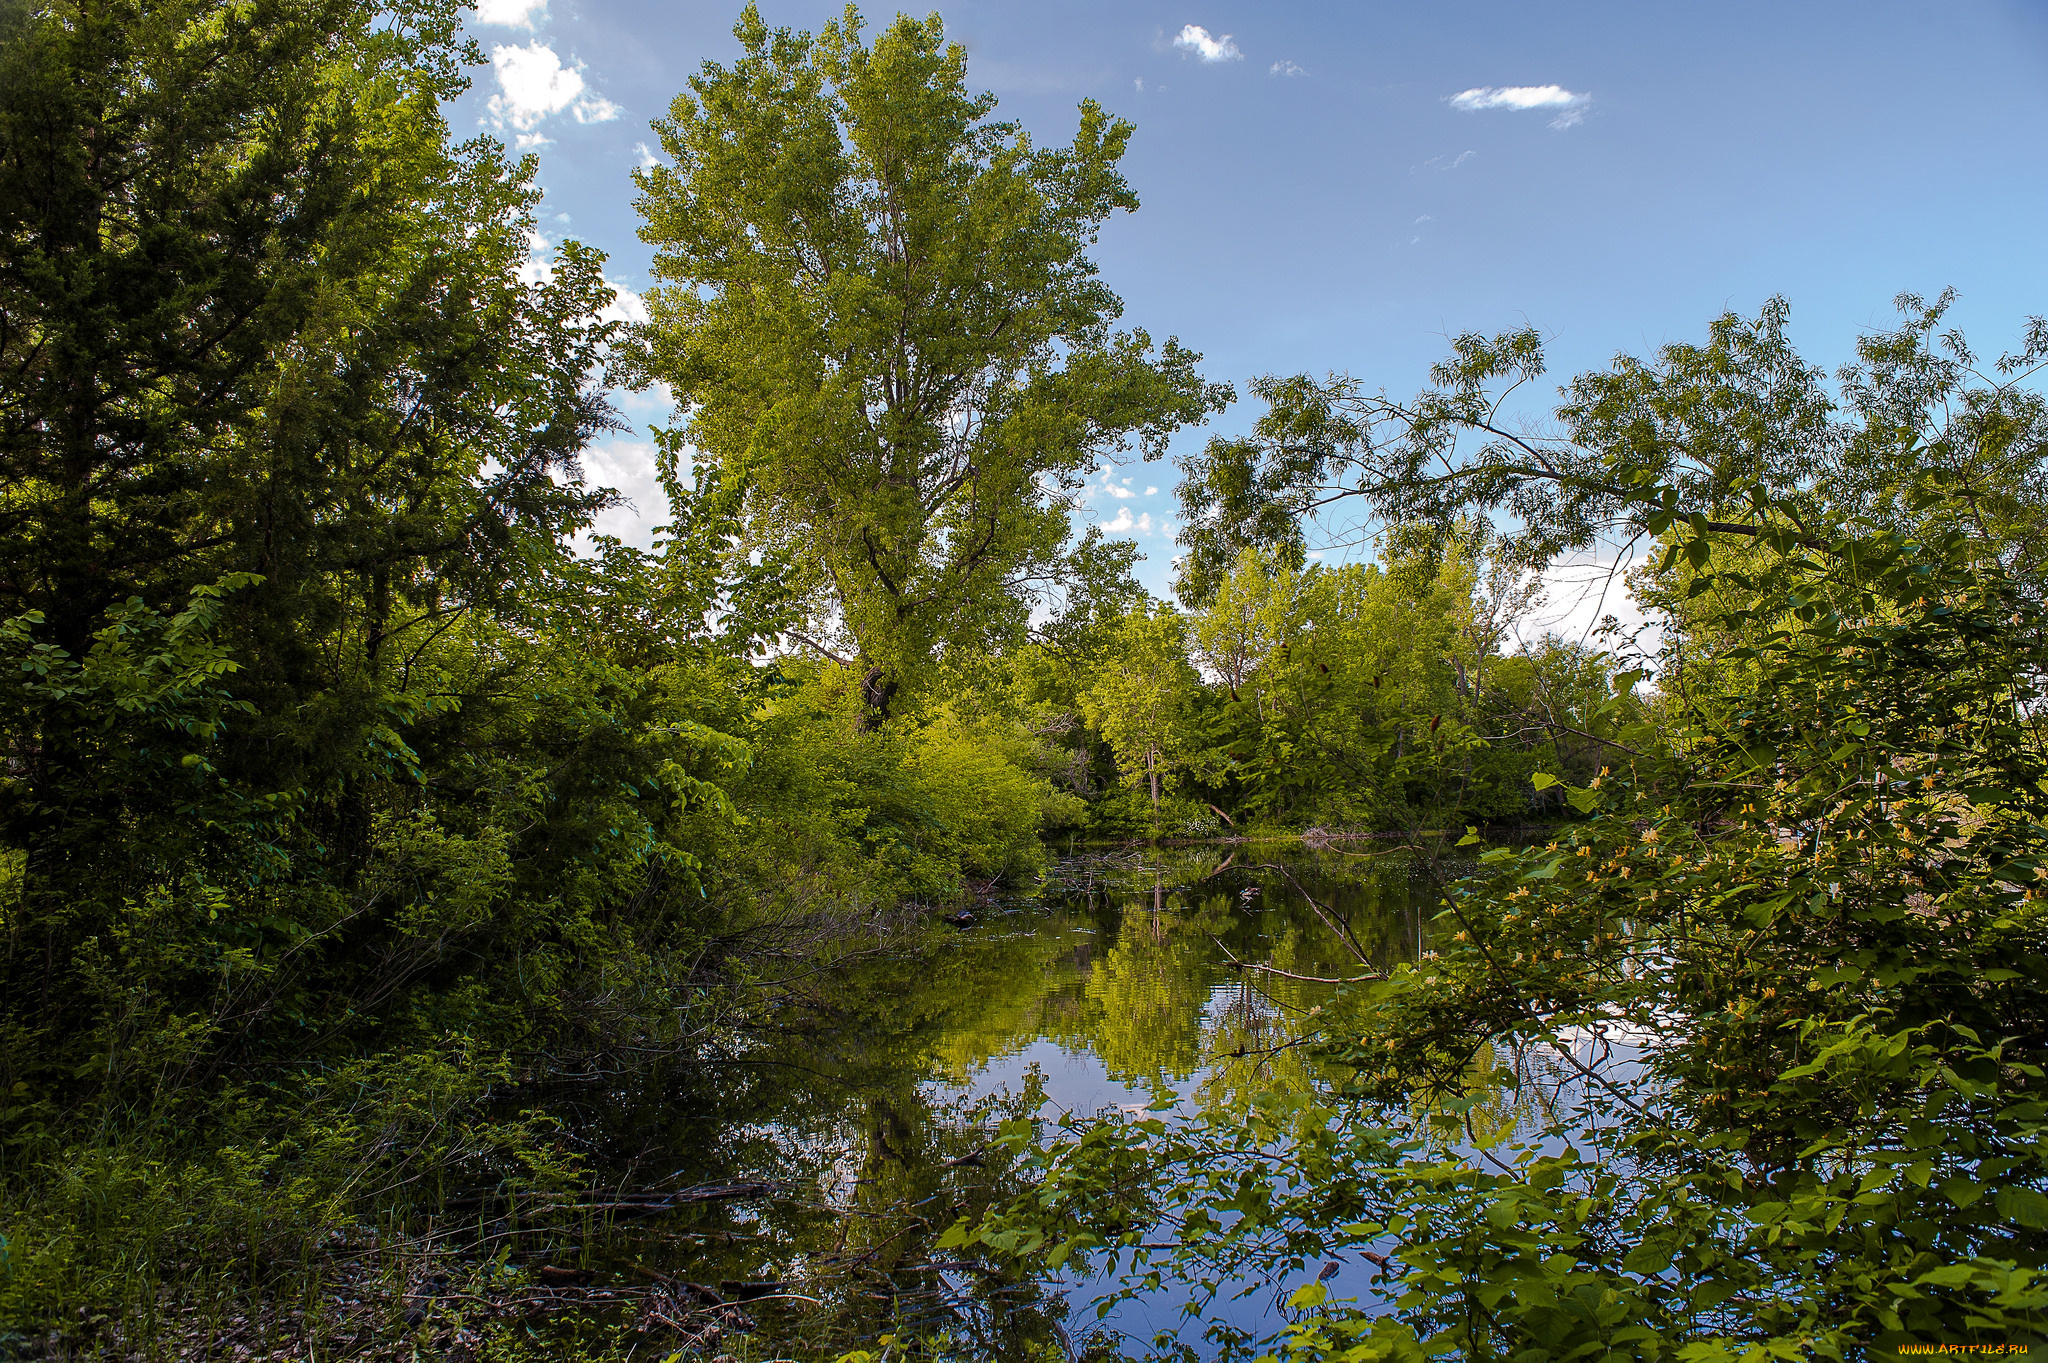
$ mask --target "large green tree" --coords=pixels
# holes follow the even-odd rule
[[[1070,147],[1036,148],[1017,124],[991,120],[994,96],[968,92],[963,48],[945,41],[940,20],[899,18],[866,47],[855,9],[816,36],[767,28],[751,4],[735,28],[745,54],[730,67],[708,62],[657,128],[671,162],[639,172],[644,238],[658,250],[639,378],[668,382],[686,416],[664,445],[671,462],[693,450],[696,523],[730,534],[734,558],[764,557],[813,608],[812,631],[840,631],[857,655],[870,723],[885,718],[901,687],[939,653],[1019,636],[1033,595],[1063,578],[1071,496],[1100,462],[1135,444],[1154,458],[1172,430],[1220,407],[1229,391],[1200,381],[1195,356],[1171,340],[1156,349],[1143,331],[1113,331],[1121,306],[1086,253],[1103,221],[1138,204],[1117,167],[1133,128],[1086,100]]]
[[[594,255],[571,248],[545,285],[523,283],[533,165],[510,165],[494,141],[451,146],[438,104],[463,88],[459,11],[451,2],[382,6],[355,0],[267,0],[231,14],[212,3],[81,2],[9,7],[0,48],[0,562],[0,610],[33,619],[37,637],[77,664],[126,601],[177,609],[193,590],[240,573],[219,620],[258,716],[215,736],[214,761],[272,790],[303,790],[335,812],[338,848],[359,848],[366,816],[356,791],[366,766],[383,771],[394,680],[427,637],[552,561],[608,495],[582,486],[575,456],[609,414],[590,377],[606,328],[588,323],[609,296]],[[94,736],[53,711],[14,715],[5,836],[54,876],[79,844],[104,863],[104,823],[148,788],[111,789]]]
[[[248,902],[205,918],[187,963],[235,943],[259,953],[314,928],[341,997],[388,999],[440,959],[395,950],[396,901],[377,886],[378,827],[417,815],[429,787],[469,815],[492,808],[511,753],[539,735],[495,706],[540,654],[519,626],[573,574],[567,541],[611,495],[582,485],[576,455],[610,416],[593,379],[610,295],[594,254],[569,247],[542,283],[526,278],[534,164],[511,164],[495,141],[452,144],[440,109],[474,59],[452,1],[269,0],[231,9],[207,0],[84,0],[8,6],[0,60],[0,602],[10,660],[0,702],[0,844],[10,856],[3,1023],[19,1023],[57,1058],[95,1003],[80,974],[132,920],[128,907],[191,875],[257,888]],[[527,852],[562,830],[528,822]]]

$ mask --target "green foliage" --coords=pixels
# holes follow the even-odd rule
[[[811,672],[792,665],[743,730],[754,758],[748,773],[729,782],[739,824],[723,837],[714,871],[726,893],[772,915],[834,900],[881,905],[901,896],[945,896],[958,893],[966,879],[1028,883],[1043,864],[1040,828],[1075,821],[1078,804],[1034,769],[1046,764],[1042,744],[1000,715],[972,721],[946,708],[874,729],[863,727],[857,676],[831,665]]]
[[[572,890],[545,916],[530,892],[577,865],[606,796],[557,803],[531,779],[545,769],[583,797],[613,760],[649,778],[693,745],[627,755],[613,726],[631,706],[601,662],[514,679],[549,648],[532,644],[533,601],[571,571],[567,541],[606,500],[577,477],[577,450],[609,420],[591,372],[612,328],[590,320],[609,297],[592,253],[568,247],[547,282],[523,281],[533,173],[487,141],[452,148],[438,108],[476,52],[458,39],[452,5],[274,4],[233,19],[214,6],[12,10],[0,115],[7,225],[0,251],[6,402],[0,437],[12,614],[0,841],[26,855],[9,916],[2,1027],[39,1044],[7,1061],[10,1076],[47,1082],[94,1052],[110,1001],[95,972],[128,948],[128,905],[152,904],[199,876],[221,896],[202,923],[156,916],[134,992],[179,1016],[229,1006],[223,1053],[254,1057],[277,1035],[347,1033],[405,1013],[413,986],[438,987],[471,944],[495,939],[507,953],[566,951],[605,910]],[[411,908],[390,887],[464,879],[475,885]],[[534,740],[522,774],[492,744],[515,732]],[[536,750],[565,740],[576,756],[556,766]]]
[[[1374,566],[1272,571],[1248,550],[1196,625],[1209,666],[1227,687],[1227,701],[1219,694],[1213,765],[1232,805],[1272,820],[1368,824],[1406,815],[1412,790],[1422,804],[1477,739],[1460,720],[1454,650],[1469,581],[1429,579],[1418,583],[1421,599]]]
[[[1731,658],[1755,668],[1755,689],[1695,696],[1676,712],[1668,751],[1637,756],[1570,793],[1590,818],[1544,846],[1494,849],[1447,891],[1431,958],[1350,989],[1329,1057],[1352,1076],[1326,1097],[1264,1095],[1182,1124],[1081,1125],[1042,1153],[1045,1189],[972,1233],[1025,1256],[1101,1255],[1129,1287],[1162,1270],[1211,1293],[1242,1277],[1288,1279],[1328,1255],[1372,1258],[1381,1306],[1357,1313],[1304,1288],[1276,1358],[1472,1357],[1847,1357],[1902,1342],[2005,1337],[2048,1321],[2043,1003],[2048,974],[2038,882],[2048,862],[2048,749],[2037,726],[2048,622],[2026,591],[1953,531],[1914,539],[1880,527],[1844,525],[1810,548],[1809,531],[1769,531],[1728,570],[1704,555],[1699,578],[1744,600],[1716,624],[1759,636]],[[1481,1115],[1503,1092],[1551,1097],[1506,1127]],[[1937,489],[1911,505],[1952,512],[1956,500]]]
[[[1555,836],[1458,864],[1424,959],[1394,968],[1344,927],[1364,973],[1332,1003],[1305,1002],[1327,970],[1289,925],[1271,944],[1276,995],[1320,1020],[1322,1049],[1264,1067],[1217,1063],[1187,1120],[1068,1121],[1049,1147],[1020,1119],[987,1148],[988,1103],[953,1121],[914,1092],[862,1089],[870,1137],[850,1214],[787,1240],[785,1258],[941,1276],[930,1250],[977,1244],[1035,1272],[1106,1266],[1126,1294],[1185,1280],[1195,1316],[1248,1281],[1293,1289],[1273,1359],[1856,1357],[1894,1343],[2039,1328],[2048,1314],[2047,966],[2042,563],[2048,325],[1988,374],[1920,299],[1829,388],[1788,344],[1784,305],[1570,383],[1551,439],[1509,428],[1500,402],[1544,367],[1534,332],[1460,338],[1419,399],[1397,404],[1346,379],[1262,379],[1265,420],[1190,461],[1181,612],[1136,588],[1132,546],[1071,534],[1067,500],[1101,461],[1163,443],[1229,400],[1177,343],[1111,329],[1121,307],[1086,255],[1104,221],[1137,205],[1118,169],[1132,129],[1085,101],[1071,146],[1041,149],[974,93],[938,20],[897,19],[866,46],[856,10],[811,38],[741,15],[737,63],[705,66],[659,128],[671,161],[638,177],[659,276],[650,325],[624,347],[598,254],[570,242],[541,270],[527,256],[536,169],[488,139],[453,144],[440,111],[479,56],[451,3],[95,1],[0,7],[0,837],[0,1320],[77,1353],[154,1347],[198,1309],[312,1300],[338,1256],[408,1244],[454,1205],[545,1217],[569,1202],[604,1142],[527,1102],[527,1086],[576,1071],[623,1092],[660,1089],[690,1059],[740,1060],[827,961],[839,1080],[911,1055],[960,1073],[1001,1038],[939,1025],[972,1004],[1098,1051],[1112,1075],[1165,1096],[1223,1047],[1239,1062],[1266,1044],[1257,1016],[1204,1017],[1206,943],[1252,927],[1239,902],[1153,903],[1108,946],[1024,939],[939,958],[913,989],[860,949],[941,898],[1042,877],[1047,828],[1206,835],[1228,823],[1403,828],[1548,816]],[[1543,564],[1612,532],[1662,548],[1636,580],[1671,622],[1654,697],[1616,656],[1549,638],[1509,652]],[[583,484],[579,452],[612,422],[599,371],[618,348],[628,378],[671,383],[687,416],[661,439],[674,525],[658,553],[582,536],[614,495]],[[1380,522],[1377,565],[1310,566],[1303,514],[1355,496]],[[1038,1292],[995,1268],[983,1304],[1004,1339],[1047,1338]],[[1298,1279],[1330,1255],[1378,1268],[1369,1304]]]
[[[1542,764],[1590,775],[1611,745],[1618,721],[1606,656],[1551,640],[1503,657],[1503,644],[1537,598],[1535,583],[1506,559],[1483,526],[1463,525],[1452,536],[1398,536],[1385,564],[1291,569],[1249,548],[1213,583],[1204,607],[1184,618],[1163,607],[1133,610],[1114,632],[1099,632],[1087,652],[1020,654],[1015,665],[1026,695],[1052,715],[1078,712],[1123,777],[1159,799],[1179,792],[1191,816],[1242,819],[1268,827],[1424,828],[1458,819],[1524,819],[1545,803],[1528,782]],[[1097,802],[1094,825],[1179,829],[1185,819],[1132,819],[1114,794]]]
[[[637,172],[645,238],[658,249],[639,377],[669,382],[690,417],[664,438],[669,460],[697,450],[693,497],[712,534],[736,530],[735,555],[765,554],[788,584],[851,636],[871,721],[886,719],[899,686],[920,678],[936,653],[984,649],[1022,636],[1031,595],[1066,577],[1067,498],[1098,463],[1135,442],[1154,459],[1171,431],[1221,407],[1230,391],[1198,379],[1194,356],[1170,340],[1156,352],[1145,333],[1109,330],[1120,306],[1085,253],[1105,219],[1138,203],[1116,168],[1133,129],[1084,100],[1076,139],[1067,149],[1036,149],[1017,124],[989,121],[995,98],[967,92],[964,48],[945,42],[940,20],[900,17],[865,47],[856,9],[817,36],[767,28],[750,4],[735,29],[745,55],[730,68],[708,62],[657,129],[672,163]]]

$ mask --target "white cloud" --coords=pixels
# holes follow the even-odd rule
[[[1424,168],[1442,171],[1453,171],[1477,155],[1476,151],[1468,149],[1458,154],[1455,158],[1435,157],[1424,163]]]
[[[1145,85],[1142,76],[1134,78],[1134,90],[1138,93],[1144,93]]]
[[[1274,62],[1269,69],[1269,74],[1291,78],[1306,74],[1305,69],[1292,61],[1283,60]]]
[[[1120,534],[1135,530],[1140,533],[1151,533],[1152,523],[1149,513],[1142,513],[1134,518],[1128,507],[1120,507],[1115,518],[1108,522],[1102,524],[1101,528],[1107,533]]]
[[[669,421],[674,417],[677,405],[673,392],[665,383],[657,382],[638,392],[615,389],[609,394],[625,419],[638,425],[644,425]]]
[[[1453,107],[1467,111],[1498,109],[1520,110],[1571,107],[1584,103],[1588,97],[1568,91],[1557,85],[1515,87],[1484,87],[1467,90],[1451,97]]]
[[[478,23],[531,30],[535,27],[535,20],[545,15],[547,0],[478,0],[475,18]]]
[[[1549,110],[1557,112],[1550,126],[1561,129],[1571,127],[1582,121],[1585,107],[1591,102],[1590,94],[1576,93],[1554,84],[1539,86],[1494,87],[1476,87],[1448,97],[1453,108],[1466,112],[1497,110],[1516,111]]]
[[[492,48],[491,61],[500,92],[487,102],[491,115],[500,122],[521,130],[530,130],[543,118],[565,109],[583,93],[585,84],[579,71],[563,67],[556,53],[549,46],[537,41],[524,46],[500,45]]]
[[[492,48],[491,61],[500,92],[488,100],[489,114],[501,129],[508,126],[522,133],[530,133],[542,119],[570,109],[579,123],[605,122],[617,117],[621,107],[588,90],[579,67],[565,67],[551,47],[537,40],[523,46],[501,45]],[[521,139],[521,147],[542,144]]]
[[[1173,46],[1192,52],[1205,62],[1212,63],[1243,59],[1243,53],[1236,45],[1231,35],[1213,36],[1202,26],[1188,23],[1173,40]]]
[[[1427,223],[1434,221],[1433,216],[1428,214],[1424,214],[1417,217],[1414,221],[1416,225]]]
[[[1143,495],[1149,497],[1157,494],[1159,490],[1156,486],[1148,486]]]
[[[629,503],[600,513],[593,528],[598,533],[613,535],[630,544],[647,549],[653,542],[653,526],[669,521],[669,507],[656,471],[656,449],[646,442],[624,439],[613,439],[593,445],[584,452],[583,461],[588,485],[613,487],[625,495]]]
[[[1542,575],[1544,598],[1517,631],[1528,642],[1552,632],[1572,639],[1593,640],[1602,621],[1612,615],[1625,630],[1653,626],[1639,641],[1640,646],[1655,649],[1657,634],[1655,622],[1627,585],[1626,574],[1644,561],[1646,555],[1637,554],[1625,560],[1593,555],[1551,565]]]
[[[600,321],[621,321],[629,323],[646,323],[649,319],[649,314],[642,296],[623,285],[608,280],[614,291],[614,301],[599,313]]]

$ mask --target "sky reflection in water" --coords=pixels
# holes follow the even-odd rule
[[[1422,921],[1407,859],[1365,843],[1318,851],[1297,847],[1238,848],[1226,869],[1216,870],[1229,850],[1206,847],[1073,856],[1062,862],[1034,900],[1008,903],[969,932],[983,940],[1030,940],[1010,982],[1014,991],[960,1017],[934,1048],[941,1072],[928,1082],[934,1098],[1021,1092],[1034,1071],[1047,1099],[1046,1115],[1194,1106],[1212,1098],[1308,1085],[1317,1077],[1315,1061],[1294,1043],[1316,1026],[1311,1010],[1332,996],[1333,986],[1286,976],[1340,977],[1357,972],[1357,957],[1272,864],[1280,864],[1338,918],[1378,968],[1417,957]],[[1182,1325],[1180,1294],[1162,1293],[1113,1311],[1106,1324],[1139,1341]],[[1262,1291],[1215,1313],[1246,1329],[1272,1328],[1276,1318],[1272,1293]],[[1066,1292],[1075,1312],[1068,1328],[1085,1331],[1100,1282],[1084,1280]],[[1361,1291],[1371,1271],[1362,1263],[1344,1266],[1329,1284],[1338,1297]],[[1240,968],[1235,962],[1272,966],[1288,975]]]

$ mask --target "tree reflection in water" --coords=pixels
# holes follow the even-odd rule
[[[1204,846],[1068,856],[1034,894],[979,906],[976,925],[896,931],[847,954],[838,966],[770,989],[775,1005],[758,1023],[693,1062],[579,1098],[594,1181],[635,1188],[770,1184],[767,1196],[702,1202],[593,1233],[581,1256],[607,1272],[655,1284],[639,1310],[651,1347],[734,1351],[741,1334],[780,1357],[824,1360],[887,1335],[925,1339],[931,1358],[1035,1358],[1081,1351],[1094,1314],[1070,1321],[1065,1284],[1024,1281],[998,1262],[934,1246],[954,1220],[1022,1190],[1014,1154],[993,1139],[1001,1121],[1100,1107],[1105,1094],[1134,1106],[1182,1101],[1225,1108],[1267,1093],[1303,1091],[1325,1078],[1303,1041],[1326,1021],[1332,978],[1358,970],[1341,928],[1380,966],[1413,957],[1422,933],[1405,859],[1293,848],[1237,853]],[[1296,889],[1311,893],[1336,919],[1323,919]]]

